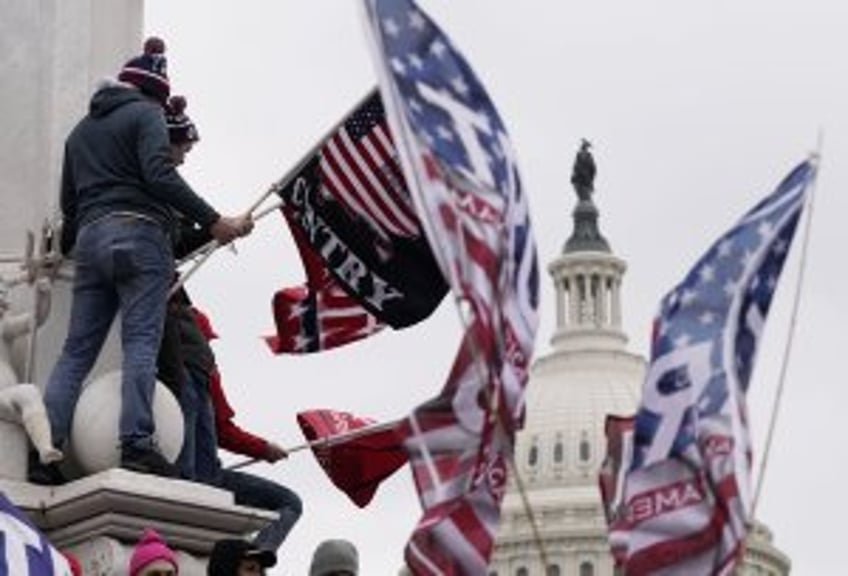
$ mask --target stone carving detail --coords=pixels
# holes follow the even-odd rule
[[[53,447],[50,427],[41,393],[35,385],[27,381],[30,373],[35,340],[30,341],[28,357],[25,362],[15,362],[16,341],[26,336],[34,339],[36,330],[45,322],[50,312],[51,277],[57,260],[50,252],[48,234],[42,233],[40,256],[33,258],[34,236],[29,233],[27,255],[20,259],[22,271],[12,274],[0,274],[0,421],[21,425],[44,463],[57,461],[63,458],[63,453]],[[33,310],[13,312],[10,294],[13,289],[22,285],[31,287],[34,292]],[[4,440],[10,443],[14,441],[11,437]]]

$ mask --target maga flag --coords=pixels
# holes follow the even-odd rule
[[[63,556],[32,523],[4,494],[0,492],[0,576],[73,576],[67,561]]]
[[[769,196],[759,203],[705,253],[680,284],[663,298],[655,324],[650,364],[634,426],[632,450],[622,485],[613,492],[621,494],[621,506],[611,508],[610,541],[627,574],[639,575],[659,572],[670,575],[731,574],[739,558],[751,504],[751,455],[746,398],[755,357],[770,305],[816,170],[809,160],[792,171]]]
[[[399,168],[379,95],[375,90],[302,163],[295,174],[279,188],[278,193],[283,202],[282,210],[293,233],[309,276],[306,289],[275,296],[275,315],[279,336],[270,343],[281,351],[317,350],[346,343],[373,333],[375,324],[365,315],[370,314],[380,323],[399,329],[416,323],[431,315],[447,292],[447,287],[409,201],[406,185]],[[328,329],[328,319],[340,316],[354,319],[340,329],[353,337],[335,340],[323,338]],[[308,338],[318,339],[316,344],[302,344]],[[351,299],[338,298],[341,288]],[[315,270],[318,261],[325,271]]]
[[[506,476],[506,460],[512,457],[515,430],[520,426],[524,390],[537,322],[538,269],[527,204],[508,136],[497,111],[470,66],[435,23],[412,0],[365,0],[365,13],[379,75],[381,91],[412,199],[441,269],[454,294],[467,312],[465,336],[447,382],[438,396],[414,410],[409,419],[410,435],[406,443],[423,512],[404,555],[414,574],[485,574],[495,537]]]
[[[326,409],[316,409],[297,413],[297,420],[305,437],[310,443],[323,438],[327,443],[314,443],[311,448],[317,460],[332,482],[350,498],[358,507],[364,507],[370,502],[381,482],[406,463],[408,459],[403,446],[405,435],[402,425],[397,423],[380,426],[373,419],[357,417],[349,413]]]

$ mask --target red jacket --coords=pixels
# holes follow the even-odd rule
[[[209,390],[214,412],[218,446],[234,453],[257,459],[265,459],[267,451],[268,441],[241,428],[233,420],[235,414],[224,393],[218,368],[214,366],[209,373]],[[207,316],[196,308],[192,308],[195,318],[202,331],[208,340],[218,338]]]

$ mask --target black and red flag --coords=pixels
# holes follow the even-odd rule
[[[277,335],[268,339],[274,352],[313,352],[342,345],[369,336],[385,325],[398,329],[415,324],[431,314],[446,294],[447,287],[415,214],[389,131],[379,94],[375,90],[302,162],[300,169],[279,188],[278,193],[283,202],[282,210],[295,238],[307,275],[306,286],[283,289],[274,296],[274,310]]]

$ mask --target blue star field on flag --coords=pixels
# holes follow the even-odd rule
[[[386,55],[402,97],[408,104],[408,119],[418,135],[426,140],[427,148],[435,154],[443,164],[474,182],[486,184],[489,189],[502,191],[508,189],[508,181],[515,176],[515,166],[503,147],[507,139],[506,130],[489,96],[462,55],[429,17],[410,1],[376,0],[375,7],[380,18]],[[464,123],[456,122],[457,117],[449,112],[462,110]]]
[[[751,470],[753,454],[746,398],[759,345],[784,264],[817,171],[814,158],[797,166],[779,186],[710,247],[680,283],[662,299],[654,327],[651,357],[632,434],[632,450],[628,450],[629,431],[612,428],[604,494],[608,514],[610,546],[618,567],[628,574],[649,574],[730,576],[741,558],[748,529],[752,505]],[[609,476],[616,469],[627,469],[626,475]]]
[[[506,472],[506,459],[512,455],[515,430],[521,427],[521,412],[537,324],[539,274],[527,196],[522,188],[514,149],[496,108],[470,65],[438,26],[411,0],[364,0],[386,112],[417,213],[443,273],[457,301],[463,303],[466,332],[447,381],[439,395],[415,409],[407,419],[412,433],[405,443],[423,512],[406,548],[405,560],[416,576],[484,574],[494,545]],[[480,403],[480,398],[499,399]]]
[[[714,244],[689,272],[683,281],[663,298],[656,323],[652,351],[652,362],[674,352],[707,344],[710,365],[708,377],[700,385],[694,381],[689,365],[681,364],[656,379],[656,393],[660,396],[669,396],[688,388],[699,390],[696,403],[687,407],[671,449],[672,453],[680,454],[695,442],[694,418],[702,419],[717,414],[727,401],[732,385],[747,393],[758,344],[779,278],[804,204],[806,188],[816,172],[813,165],[806,161],[790,173],[773,193],[756,206]],[[663,424],[663,413],[642,409],[637,418],[634,468],[641,465],[645,450]],[[664,457],[657,451],[654,458]]]

